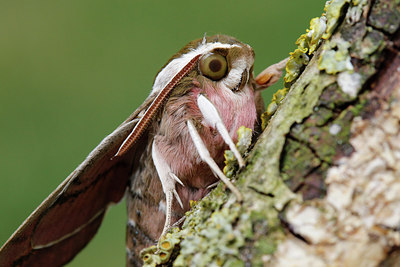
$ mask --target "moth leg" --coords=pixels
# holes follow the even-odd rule
[[[200,136],[192,122],[188,119],[187,124],[190,135],[199,154],[201,159],[208,164],[211,169],[227,186],[236,196],[239,201],[242,201],[242,196],[238,189],[233,185],[229,179],[225,176],[211,156],[208,151]]]
[[[176,175],[172,172],[170,167],[160,153],[155,141],[153,141],[152,148],[152,158],[162,185],[162,187],[166,197],[166,217],[163,229],[161,236],[164,236],[171,226],[172,204],[174,195],[177,200],[179,204],[183,210],[183,205],[178,193],[175,188],[175,183],[178,182],[183,186],[183,184]]]
[[[219,183],[219,181],[216,182],[208,186],[207,185],[207,189],[215,188]]]
[[[244,161],[241,155],[229,134],[229,133],[224,124],[220,116],[218,111],[214,105],[203,95],[199,94],[197,101],[198,106],[206,122],[218,130],[223,139],[230,149],[234,154],[238,161],[240,167],[244,167]]]
[[[282,72],[286,65],[289,59],[289,57],[281,61],[268,67],[259,74],[255,79],[255,80],[257,84],[256,90],[261,90],[266,88],[274,84],[279,80],[282,75]]]
[[[182,217],[171,226],[174,227],[178,227],[182,222],[183,224],[183,222],[186,218],[185,214],[183,217]]]

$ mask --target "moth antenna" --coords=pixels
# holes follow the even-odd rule
[[[119,148],[117,152],[112,159],[118,157],[122,155],[134,145],[149,125],[157,111],[160,109],[172,90],[182,78],[190,72],[195,66],[202,54],[198,54],[191,59],[168,83],[158,94],[152,102],[144,114],[136,125],[132,131],[124,141]]]
[[[202,44],[203,45],[207,44],[206,43],[206,38],[207,32],[205,32],[203,37]]]

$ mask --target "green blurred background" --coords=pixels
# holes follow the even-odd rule
[[[0,4],[0,89],[0,244],[4,243],[13,232],[33,210],[87,155],[100,141],[126,118],[148,95],[155,74],[171,56],[189,41],[203,36],[206,31],[208,35],[219,33],[231,35],[251,45],[256,53],[255,74],[284,58],[294,49],[296,39],[309,25],[310,19],[321,14],[325,1],[313,0],[214,1],[176,1],[92,0],[12,1],[2,0]],[[111,207],[95,239],[71,262],[68,266],[125,266],[125,203]],[[282,87],[281,83],[264,94],[268,99],[273,91]]]

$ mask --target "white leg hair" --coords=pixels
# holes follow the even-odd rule
[[[175,183],[178,182],[183,186],[183,184],[176,175],[172,172],[170,167],[160,153],[154,139],[152,146],[152,158],[162,185],[163,190],[166,196],[166,217],[163,230],[161,236],[164,236],[171,226],[171,221],[172,207],[173,195],[176,198],[182,208],[183,208],[182,202],[175,188]]]
[[[225,142],[229,147],[234,154],[238,161],[240,167],[244,167],[244,161],[241,155],[237,149],[226,128],[220,116],[218,111],[214,105],[203,95],[199,94],[197,101],[198,106],[206,122],[212,126],[212,127],[217,129],[220,134]]]
[[[209,153],[209,152],[203,142],[196,129],[192,122],[189,119],[187,122],[187,127],[188,125],[189,132],[197,150],[202,160],[207,163],[216,176],[222,180],[227,186],[236,196],[239,201],[243,200],[242,199],[242,196],[238,189],[234,186],[231,182],[224,174],[220,169],[218,165],[215,162]]]

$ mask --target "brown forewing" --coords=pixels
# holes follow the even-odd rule
[[[133,147],[121,157],[113,158],[118,149],[123,141],[133,129],[140,117],[155,97],[150,96],[133,114],[112,133],[108,136],[93,150],[82,164],[75,170],[59,185],[23,223],[4,245],[0,250],[0,266],[59,266],[71,260],[92,238],[100,225],[106,209],[109,204],[118,202],[124,195],[132,170],[135,164],[135,155],[142,153],[136,150],[137,146]]]

